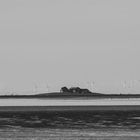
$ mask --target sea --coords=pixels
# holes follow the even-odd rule
[[[86,111],[88,112],[62,112],[48,113],[44,112],[38,113],[39,112],[29,113],[25,112],[21,113],[0,113],[0,140],[140,140],[140,112],[90,112]]]

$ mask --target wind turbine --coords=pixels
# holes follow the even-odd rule
[[[34,88],[33,92],[36,94],[38,92],[38,88],[37,84],[34,84]]]

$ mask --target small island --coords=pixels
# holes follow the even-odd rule
[[[94,98],[140,98],[140,94],[106,94],[94,92],[92,92],[88,89],[77,87],[72,87],[68,88],[65,86],[61,88],[60,91],[56,92],[46,93],[33,94],[29,95],[23,95],[19,94],[13,95],[14,94],[10,95],[0,95],[0,98],[89,98],[87,97]]]

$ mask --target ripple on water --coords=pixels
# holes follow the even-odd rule
[[[103,113],[84,113],[80,112],[82,113],[55,113],[51,114],[46,113],[36,114],[27,114],[29,113],[21,114],[0,114],[0,128],[6,127],[9,126],[32,128],[68,128],[87,129],[87,128],[91,129],[114,128],[120,128],[124,129],[129,128],[127,129],[132,128],[139,129],[140,127],[140,113],[138,112],[128,112],[130,113],[123,112]]]

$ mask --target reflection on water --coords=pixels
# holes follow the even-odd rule
[[[82,139],[80,138],[89,139],[96,139],[102,140],[106,138],[107,139],[114,139],[116,138],[121,140],[122,139],[140,139],[140,112],[104,112],[100,113],[86,112],[81,112],[73,113],[75,112],[68,113],[70,112],[66,112],[64,113],[32,113],[5,114],[0,113],[0,137],[8,139],[8,138],[19,139],[17,138],[28,139],[34,138],[41,139]]]

